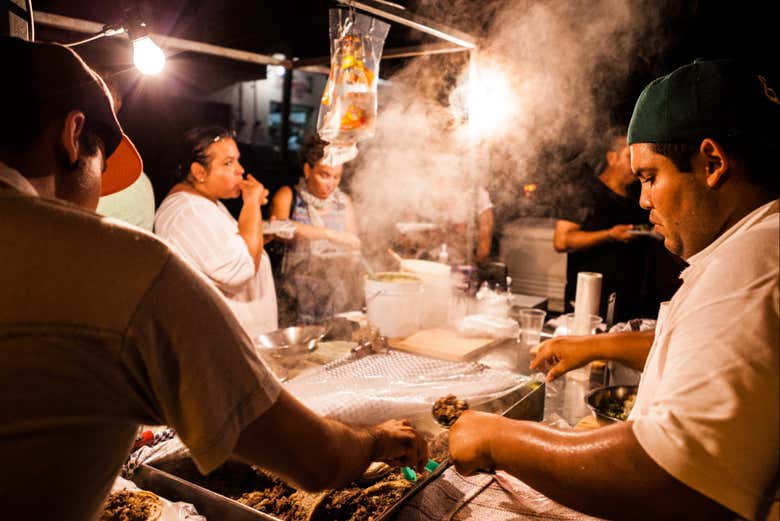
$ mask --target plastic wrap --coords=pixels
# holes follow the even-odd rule
[[[532,378],[494,369],[473,362],[448,362],[396,351],[391,351],[386,354],[378,354],[359,359],[346,359],[334,362],[290,381],[286,386],[298,399],[319,414],[350,423],[361,424],[373,424],[393,418],[426,415],[430,417],[432,404],[439,398],[451,394],[466,400],[474,407],[487,403],[519,388]]]
[[[326,148],[324,161],[330,164],[339,164],[353,157],[356,152],[355,143],[373,137],[377,105],[377,80],[383,45],[390,25],[366,15],[358,14],[351,10],[331,9],[329,15],[331,50],[331,71],[321,101],[317,125],[317,131],[321,138],[331,144]]]
[[[459,334],[468,337],[475,337],[488,336],[492,338],[517,338],[520,332],[520,329],[516,321],[507,317],[501,317],[490,315],[477,314],[473,315],[467,315],[456,323],[456,328]]]

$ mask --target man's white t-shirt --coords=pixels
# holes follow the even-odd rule
[[[681,275],[684,282],[670,302],[664,304],[660,310],[655,339],[643,372],[635,405],[629,418],[638,441],[651,458],[675,478],[747,519],[755,519],[772,499],[772,482],[778,471],[780,423],[778,419],[780,399],[778,351],[780,342],[779,245],[780,224],[779,201],[775,200],[753,211],[706,248],[688,260],[689,266]]]

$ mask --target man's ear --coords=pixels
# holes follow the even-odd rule
[[[608,165],[614,165],[618,160],[618,153],[614,151],[609,151],[605,154],[606,160]]]
[[[710,188],[717,189],[728,179],[729,173],[730,161],[723,148],[719,143],[709,138],[706,138],[701,142],[699,151],[704,161],[704,165],[707,185]]]
[[[308,162],[304,162],[303,169],[304,173],[304,177],[306,180],[310,176],[312,168],[311,167]]]
[[[61,141],[70,164],[76,164],[78,160],[80,151],[80,142],[81,136],[84,131],[85,121],[86,117],[83,112],[74,110],[69,112],[65,117],[61,135]]]

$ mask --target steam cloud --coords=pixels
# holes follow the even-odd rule
[[[355,162],[351,188],[366,251],[383,252],[395,232],[394,225],[400,221],[464,221],[474,215],[473,186],[488,187],[496,208],[512,208],[522,196],[522,184],[546,176],[565,175],[568,158],[557,152],[566,147],[587,153],[599,144],[609,123],[610,88],[628,77],[631,58],[642,51],[641,45],[657,26],[650,8],[632,0],[465,1],[424,1],[416,11],[482,36],[473,74],[478,96],[483,93],[488,103],[478,104],[477,118],[487,116],[488,125],[469,126],[464,111],[469,70],[466,53],[420,57],[391,77],[391,85],[380,89],[376,138],[360,145],[361,153]],[[547,190],[558,190],[558,186],[543,186]],[[493,76],[489,71],[501,71],[500,77]],[[562,201],[573,194],[561,194]]]

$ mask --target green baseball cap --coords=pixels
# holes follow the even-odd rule
[[[780,90],[770,86],[766,77],[753,72],[745,65],[735,60],[724,59],[720,60],[697,60],[653,81],[643,90],[635,106],[628,130],[628,143],[669,143],[692,142],[705,138],[737,139],[780,148]]]

